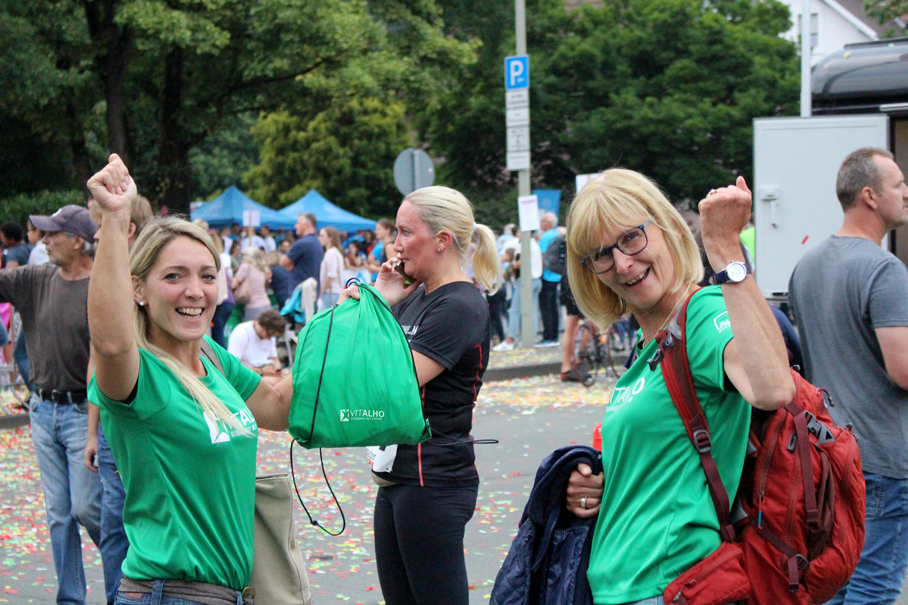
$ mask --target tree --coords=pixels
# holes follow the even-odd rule
[[[568,12],[557,0],[539,0],[528,7],[528,46],[531,57],[531,136],[534,185],[559,186],[572,193],[574,176],[618,165],[641,171],[657,180],[675,199],[698,199],[713,186],[733,182],[736,175],[752,171],[752,118],[792,114],[796,111],[798,95],[798,65],[794,46],[778,36],[789,27],[788,8],[773,0],[617,0]],[[474,96],[455,90],[446,102],[460,110],[451,112],[455,119],[436,120],[428,131],[433,150],[447,159],[442,171],[457,186],[488,191],[512,185],[512,176],[504,170],[503,56],[513,53],[513,42],[503,41],[494,64],[497,77],[468,83]]]
[[[134,174],[149,196],[177,211],[186,211],[193,196],[190,154],[211,136],[237,128],[260,113],[292,108],[298,116],[314,117],[347,85],[357,89],[390,89],[403,98],[416,98],[444,83],[447,66],[470,59],[471,47],[442,36],[434,2],[425,0],[57,0],[48,11],[44,3],[10,0],[0,10],[0,36],[22,43],[10,51],[17,70],[26,57],[37,67],[36,77],[19,79],[27,89],[17,102],[28,109],[21,118],[33,132],[70,145],[78,176],[67,181],[83,181],[84,172],[100,163],[91,155],[93,139],[101,152],[116,151],[128,157]],[[103,115],[100,125],[87,118]],[[101,127],[86,133],[86,123]]]
[[[409,138],[403,123],[403,104],[366,97],[333,103],[309,121],[284,111],[269,114],[252,130],[261,145],[261,162],[250,170],[245,181],[253,186],[248,195],[278,209],[298,200],[311,189],[316,189],[339,206],[356,213],[372,217],[393,216],[400,200],[394,185],[392,168],[396,155],[407,146]]]
[[[864,0],[864,8],[868,15],[878,20],[880,24],[890,24],[886,36],[904,35],[904,31],[906,27],[905,18],[908,13],[908,0]]]

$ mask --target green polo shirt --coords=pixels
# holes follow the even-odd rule
[[[89,398],[100,406],[102,427],[119,469],[126,493],[123,520],[130,546],[121,571],[131,579],[171,579],[206,582],[241,590],[248,585],[253,561],[253,532],[257,426],[244,401],[253,393],[261,378],[207,337],[224,367],[223,375],[202,355],[207,374],[201,380],[251,433],[247,436],[217,420],[203,416],[202,410],[163,362],[142,348],[136,396],[130,404],[113,401],[102,394],[93,377],[89,389]]]
[[[659,367],[651,371],[646,361],[656,353],[655,340],[637,351],[637,360],[617,383],[606,410],[602,428],[602,448],[604,472],[604,494],[594,538],[588,576],[596,604],[625,603],[660,595],[671,581],[720,546],[717,517],[698,456],[688,438],[682,421],[672,402]],[[696,390],[712,435],[713,454],[728,494],[736,494],[746,452],[751,406],[737,393],[724,390],[732,387],[726,382],[723,360],[724,349],[733,336],[720,287],[708,287],[696,293],[689,304],[687,324],[688,353]]]

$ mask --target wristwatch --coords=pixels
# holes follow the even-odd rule
[[[719,285],[729,283],[739,283],[743,281],[750,272],[748,266],[743,262],[733,261],[722,271],[716,274],[710,279],[710,283],[714,285]]]

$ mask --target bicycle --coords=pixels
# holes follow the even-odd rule
[[[626,344],[614,322],[604,333],[600,332],[594,324],[585,319],[578,324],[574,345],[574,357],[577,370],[581,377],[581,383],[590,388],[596,381],[598,372],[600,368],[604,369],[606,375],[610,374],[617,379],[619,375],[615,365],[616,359],[622,351],[626,351]],[[624,359],[620,357],[619,364]]]

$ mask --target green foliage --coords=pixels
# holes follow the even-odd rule
[[[531,133],[534,185],[572,189],[574,176],[620,165],[651,175],[675,200],[698,199],[711,187],[732,182],[737,174],[749,176],[752,169],[752,118],[793,114],[798,107],[798,63],[793,45],[777,36],[789,27],[787,7],[773,0],[617,0],[568,12],[555,0],[539,0],[528,7],[528,46],[531,59]],[[502,58],[513,53],[513,42],[504,40],[498,50],[494,73],[465,83],[466,89],[454,90],[443,104],[451,109],[427,128],[433,151],[448,161],[441,172],[456,186],[482,190],[514,187],[514,177],[504,169],[505,148]]]
[[[66,205],[73,204],[85,206],[86,198],[81,191],[45,191],[29,194],[21,194],[0,200],[0,206],[3,210],[3,220],[12,220],[25,227],[31,215],[47,216]]]
[[[67,170],[54,173],[54,183],[33,175],[22,179],[24,190],[43,180],[46,187],[70,188],[84,182],[113,149],[125,156],[144,193],[154,201],[185,212],[190,200],[208,196],[207,187],[219,187],[247,169],[255,150],[238,140],[249,131],[247,116],[286,110],[302,119],[301,128],[340,98],[382,98],[411,107],[431,107],[440,91],[447,89],[461,66],[475,60],[474,45],[443,35],[435,0],[105,0],[57,0],[51,3],[9,0],[0,5],[0,41],[4,55],[0,71],[8,85],[0,92],[0,118],[18,120],[20,132],[12,142],[0,137],[1,158],[23,140],[35,143],[28,156],[54,150]],[[350,138],[335,129],[329,136]],[[296,184],[281,178],[288,188]]]
[[[904,30],[904,24],[900,30],[892,26],[892,22],[897,19],[903,19],[905,15],[908,15],[908,0],[864,0],[864,8],[868,15],[876,19],[882,24],[891,24],[886,33],[887,36],[905,35]]]
[[[282,208],[304,196],[311,189],[316,189],[332,202],[349,211],[366,216],[394,215],[400,198],[393,181],[393,163],[398,153],[408,146],[408,137],[403,122],[403,104],[368,98],[339,99],[310,120],[283,111],[266,115],[253,130],[261,148],[261,161],[248,172],[246,180],[252,187],[248,193],[253,199],[276,208]]]

